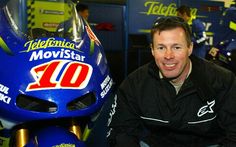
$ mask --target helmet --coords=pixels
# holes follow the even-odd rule
[[[25,122],[49,119],[86,116],[93,114],[101,107],[111,91],[112,81],[104,52],[101,44],[86,21],[77,14],[74,3],[69,0],[43,1],[41,0],[10,0],[5,7],[0,9],[0,60],[1,64],[0,69],[0,120],[4,128],[10,129],[17,124],[21,124]]]

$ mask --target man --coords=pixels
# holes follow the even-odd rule
[[[122,83],[117,91],[117,97],[115,97],[108,123],[110,130],[107,135],[109,143],[111,147],[137,147],[139,146],[146,147],[215,147],[223,145],[229,147],[236,147],[236,79],[233,73],[215,64],[194,56],[190,56],[194,49],[191,40],[191,33],[188,25],[184,20],[179,17],[165,17],[157,20],[151,31],[151,50],[154,60],[138,69],[129,75]]]
[[[77,24],[76,23],[76,19],[74,17],[70,17],[69,19],[59,24],[56,31],[60,33],[63,32],[65,33],[66,31],[66,34],[69,34],[65,37],[69,37],[67,36],[72,34],[73,27],[74,29],[73,25]],[[76,6],[76,10],[79,15],[85,20],[88,21],[89,13],[89,9],[87,5],[79,3],[77,3]]]
[[[76,9],[79,15],[83,17],[84,19],[88,21],[89,14],[89,10],[88,6],[84,4],[79,3],[76,5]]]
[[[192,40],[194,44],[194,47],[193,54],[199,57],[204,58],[205,58],[207,50],[205,46],[205,42],[207,39],[207,38],[204,25],[203,24],[200,20],[195,18],[196,17],[191,15],[191,10],[188,6],[182,5],[178,8],[177,9],[177,16],[181,17],[191,26],[192,36]]]
[[[214,36],[214,44],[212,48],[210,49],[209,54],[212,56],[207,56],[210,58],[208,59],[214,58],[216,62],[222,64],[222,66],[223,66],[235,72],[236,74],[236,4],[232,4],[231,6],[224,11],[221,19],[220,20],[219,26]],[[222,58],[222,53],[225,53],[225,58]]]
[[[221,43],[225,43],[226,49],[227,50],[229,51],[234,50],[236,49],[236,4],[232,4],[231,6],[224,11],[221,19],[220,20],[219,24],[219,28],[215,34],[216,34],[214,38],[214,47],[210,50],[209,54],[213,55],[211,56],[216,56],[216,55],[219,50],[218,48],[220,48],[219,46],[223,44]]]
[[[218,35],[214,37],[214,42],[217,43],[218,43],[225,40],[236,39],[236,4],[233,4],[223,12],[222,17],[220,20],[219,27],[221,28],[217,30],[216,35]]]

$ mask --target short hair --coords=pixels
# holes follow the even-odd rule
[[[180,27],[181,28],[184,30],[186,38],[187,44],[189,46],[190,46],[192,41],[191,40],[191,31],[189,26],[181,17],[175,16],[168,16],[166,17],[159,17],[154,23],[152,28],[151,29],[151,42],[153,41],[154,35],[157,31],[161,32],[167,30],[169,30]]]
[[[190,7],[189,7],[185,5],[182,5],[176,9],[176,11],[182,14],[186,13],[187,16],[191,17],[191,11]]]
[[[85,10],[88,10],[89,9],[87,5],[79,3],[76,5],[76,8],[77,12],[81,12]]]

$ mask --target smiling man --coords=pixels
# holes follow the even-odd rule
[[[134,147],[138,146],[145,147],[219,147],[223,146],[232,147],[236,147],[236,79],[233,73],[212,63],[191,55],[193,48],[193,44],[191,41],[191,33],[188,25],[181,17],[164,17],[158,19],[154,24],[151,30],[151,49],[154,60],[131,73],[122,83],[117,90],[117,95],[114,100],[108,122],[110,129],[107,135],[110,147]]]
[[[155,60],[156,63],[160,71],[160,76],[169,79],[172,84],[177,85],[182,84],[190,72],[191,68],[191,62],[189,58],[187,58],[191,55],[193,47],[191,40],[188,40],[185,34],[185,30],[181,27],[177,27],[166,31],[162,30],[162,28],[154,29],[152,30],[152,34],[153,38],[152,38],[154,41],[151,46],[152,55],[154,56]],[[158,22],[156,22],[156,25],[159,25]]]

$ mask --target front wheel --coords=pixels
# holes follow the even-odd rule
[[[78,137],[67,129],[57,126],[49,126],[51,127],[47,127],[41,130],[40,130],[33,135],[34,136],[31,140],[30,143],[25,146],[26,147],[33,147],[37,146],[42,147],[79,147],[86,147],[85,143],[82,141],[78,139]]]

